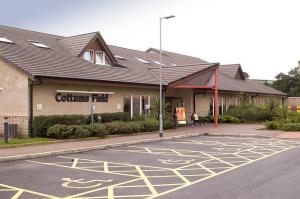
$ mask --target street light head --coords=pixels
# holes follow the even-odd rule
[[[164,19],[168,19],[176,17],[173,15],[169,15],[171,16],[164,17]]]

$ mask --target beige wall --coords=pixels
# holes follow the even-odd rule
[[[208,114],[210,103],[211,99],[215,96],[211,93],[207,93],[206,95],[202,94],[197,94],[195,100],[195,109],[197,114],[202,116]],[[219,103],[221,106],[222,102],[222,98],[223,100],[223,110],[225,114],[228,109],[230,105],[239,105],[240,102],[239,101],[240,95],[238,94],[233,93],[231,94],[219,92]],[[260,95],[262,96],[257,96],[253,97],[253,102],[254,104],[254,100],[257,106],[261,106],[265,105],[266,102],[269,97],[273,97],[276,98],[281,102],[282,97],[274,96]]]
[[[28,130],[29,103],[29,83],[27,75],[13,66],[0,59],[0,88],[3,88],[3,94],[0,94],[0,134],[4,133],[3,132],[3,117],[8,115],[10,123],[17,123],[19,126],[19,134],[27,134]]]
[[[93,103],[96,107],[96,113],[114,112],[118,112],[123,111],[124,103],[124,96],[129,98],[131,94],[135,97],[139,97],[140,95],[149,96],[159,96],[159,89],[142,88],[138,88],[134,87],[128,85],[124,87],[123,85],[117,86],[110,86],[102,84],[87,84],[83,83],[79,84],[75,84],[70,82],[65,83],[61,82],[60,83],[50,82],[45,81],[42,85],[35,85],[33,89],[33,112],[34,116],[41,115],[51,115],[74,114],[82,114],[86,115],[91,113],[91,106]],[[91,102],[91,100],[88,102],[57,102],[55,99],[56,91],[58,90],[90,91],[113,92],[115,94],[109,95],[108,102]],[[37,110],[38,106],[42,106],[42,110]],[[88,94],[77,94],[80,95],[90,95]]]

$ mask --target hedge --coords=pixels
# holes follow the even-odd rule
[[[104,137],[107,135],[107,130],[105,126],[101,124],[81,125],[74,125],[66,126],[68,125],[55,124],[47,130],[47,137],[55,138],[59,139],[68,138],[82,138],[91,136]]]
[[[219,115],[218,118],[218,122],[221,123],[240,123],[240,120],[236,117],[229,115]],[[201,117],[200,115],[199,120],[200,122],[205,123],[213,123],[214,121],[214,116],[203,116]]]
[[[100,122],[107,123],[105,122],[120,121],[128,121],[130,120],[130,116],[129,113],[125,112],[116,112],[114,113],[108,113],[94,114],[93,116],[95,124],[96,123]],[[90,114],[87,118],[87,123],[91,123],[91,116]],[[101,116],[101,121],[99,121],[99,116]]]
[[[51,116],[38,116],[34,117],[32,125],[33,131],[33,136],[36,137],[46,137],[47,135],[47,129],[56,124],[69,125],[78,125],[85,124],[85,122],[86,118],[82,115],[53,115]]]
[[[81,125],[90,124],[91,122],[91,116],[79,115],[52,115],[50,116],[38,116],[34,117],[32,126],[34,134],[32,135],[35,137],[46,137],[47,131],[48,128],[56,124],[71,125]],[[98,116],[101,115],[101,122],[123,121],[129,121],[130,117],[128,113],[124,112],[117,112],[115,113],[108,113],[94,114],[94,122],[98,124]]]
[[[120,121],[116,121],[100,124],[95,123],[90,125],[70,125],[56,124],[51,127],[47,130],[46,136],[48,137],[61,139],[66,138],[80,138],[87,137],[91,136],[104,137],[109,134],[111,135],[122,134],[129,134],[133,133],[158,130],[159,126],[159,121],[153,118],[148,118],[143,121],[134,121],[128,122]],[[164,123],[164,129],[170,129],[174,127],[174,121],[170,120],[166,120]]]

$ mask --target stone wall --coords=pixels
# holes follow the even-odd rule
[[[17,124],[18,126],[17,136],[20,137],[24,137],[28,136],[28,126],[29,118],[26,116],[8,116],[8,120],[9,124]],[[3,136],[4,132],[4,117],[1,117],[0,120],[0,135]]]

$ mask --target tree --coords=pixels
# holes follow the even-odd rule
[[[285,93],[289,95],[287,96],[300,97],[300,60],[298,63],[298,66],[289,71],[288,74],[280,73],[275,77],[276,79],[272,85],[272,87]]]

